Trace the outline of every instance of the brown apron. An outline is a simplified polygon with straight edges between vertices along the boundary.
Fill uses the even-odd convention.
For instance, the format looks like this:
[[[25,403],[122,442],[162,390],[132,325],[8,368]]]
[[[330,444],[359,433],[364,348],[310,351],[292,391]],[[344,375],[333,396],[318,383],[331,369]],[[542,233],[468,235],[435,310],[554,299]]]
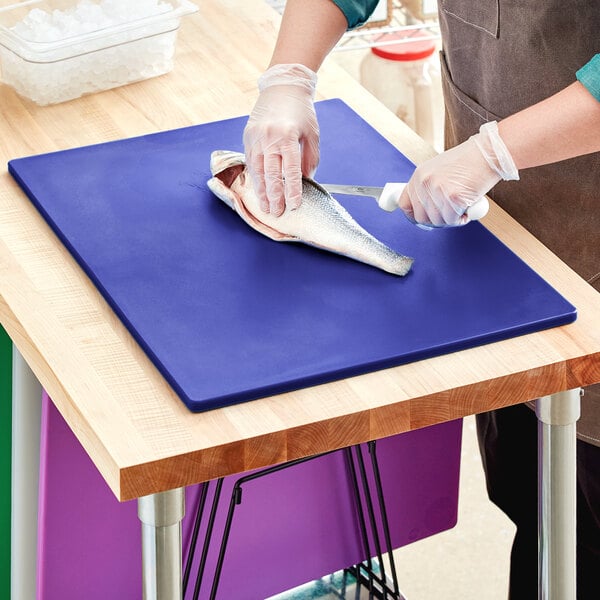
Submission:
[[[575,81],[575,72],[600,51],[600,0],[439,0],[439,16],[443,42],[441,55],[443,88],[446,106],[446,146],[450,147],[462,142],[477,131],[483,122],[502,119],[557,92]],[[499,183],[490,194],[496,202],[600,292],[600,152],[551,165],[521,170],[520,181]],[[600,384],[586,389],[582,404],[582,417],[578,424],[578,435],[582,439],[600,447]]]

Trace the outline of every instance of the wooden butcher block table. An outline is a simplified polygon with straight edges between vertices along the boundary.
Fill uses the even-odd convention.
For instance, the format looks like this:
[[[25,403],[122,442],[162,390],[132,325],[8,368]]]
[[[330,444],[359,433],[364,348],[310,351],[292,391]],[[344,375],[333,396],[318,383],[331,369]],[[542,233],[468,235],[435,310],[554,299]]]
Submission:
[[[479,345],[390,367],[370,372],[344,372],[341,379],[308,380],[309,387],[276,388],[267,398],[251,394],[234,404],[195,414],[191,412],[157,368],[93,283],[4,167],[0,192],[0,316],[15,345],[16,401],[23,404],[35,378],[43,385],[119,500],[140,498],[140,513],[147,535],[159,524],[160,510],[177,515],[184,486],[404,432],[536,398],[544,450],[540,462],[544,511],[542,515],[541,587],[574,599],[574,424],[578,416],[580,387],[600,381],[600,298],[596,292],[494,204],[482,224],[550,286],[552,298],[565,297],[561,310],[576,307],[575,322]],[[172,130],[249,114],[256,96],[255,81],[267,65],[278,27],[278,16],[260,0],[243,2],[207,0],[181,27],[174,71],[166,76],[43,109],[21,99],[4,85],[0,90],[4,116],[0,126],[3,165],[13,159]],[[430,148],[335,65],[327,62],[320,75],[318,99],[339,97],[415,164],[433,154]],[[151,593],[164,598],[177,597],[178,555],[157,545],[155,555],[144,560],[158,559],[154,583],[146,582]],[[548,453],[548,445],[560,454],[561,462]],[[401,220],[399,213],[385,218]],[[557,442],[547,443],[558,432]]]

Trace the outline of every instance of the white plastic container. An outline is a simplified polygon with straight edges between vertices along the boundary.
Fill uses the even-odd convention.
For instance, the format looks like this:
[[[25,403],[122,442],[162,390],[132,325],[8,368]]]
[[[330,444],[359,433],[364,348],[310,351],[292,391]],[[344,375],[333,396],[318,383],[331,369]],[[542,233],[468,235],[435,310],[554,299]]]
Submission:
[[[46,105],[67,101],[86,94],[108,89],[167,73],[172,70],[177,34],[181,17],[199,10],[196,5],[186,0],[28,0],[0,9],[0,75],[3,82],[11,86],[21,95],[40,105]]]
[[[443,146],[443,126],[444,114],[440,75],[439,60],[435,52],[436,44],[434,40],[413,40],[424,35],[419,30],[403,30],[398,32],[382,35],[375,41],[381,44],[372,48],[362,61],[360,67],[361,84],[410,127],[439,151]]]

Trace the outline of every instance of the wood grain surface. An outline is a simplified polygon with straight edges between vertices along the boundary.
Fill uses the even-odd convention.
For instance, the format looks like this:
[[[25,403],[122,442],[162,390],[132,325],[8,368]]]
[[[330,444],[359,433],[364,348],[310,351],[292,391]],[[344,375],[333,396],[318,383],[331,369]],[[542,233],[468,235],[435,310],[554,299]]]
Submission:
[[[268,63],[280,17],[261,0],[202,0],[199,12],[184,19],[179,34],[175,70],[168,75],[52,106],[40,107],[17,96],[8,86],[0,86],[1,117],[0,122],[0,320],[120,501],[402,432],[575,387],[600,381],[600,296],[494,204],[483,223],[578,308],[578,320],[570,325],[312,388],[194,415],[183,405],[8,174],[5,163],[12,158],[139,135],[247,114],[256,100],[256,80]],[[376,101],[329,58],[320,73],[317,98],[340,97],[417,164],[433,153],[432,149]]]

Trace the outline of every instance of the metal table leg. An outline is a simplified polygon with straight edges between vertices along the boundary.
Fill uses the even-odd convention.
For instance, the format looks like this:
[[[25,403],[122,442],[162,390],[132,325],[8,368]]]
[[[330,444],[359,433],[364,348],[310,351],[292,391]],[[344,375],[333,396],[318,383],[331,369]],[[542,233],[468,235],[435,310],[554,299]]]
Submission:
[[[536,412],[539,421],[538,426],[539,453],[538,464],[538,530],[539,534],[538,593],[539,600],[575,600],[576,596],[576,422],[580,415],[580,388],[537,399]]]
[[[138,515],[142,525],[143,596],[145,600],[182,600],[182,545],[181,522],[184,516],[184,488],[179,488],[138,498]]]
[[[13,344],[12,403],[11,527],[11,599],[36,598],[36,577],[38,498],[40,450],[41,404],[42,387],[15,346]]]

